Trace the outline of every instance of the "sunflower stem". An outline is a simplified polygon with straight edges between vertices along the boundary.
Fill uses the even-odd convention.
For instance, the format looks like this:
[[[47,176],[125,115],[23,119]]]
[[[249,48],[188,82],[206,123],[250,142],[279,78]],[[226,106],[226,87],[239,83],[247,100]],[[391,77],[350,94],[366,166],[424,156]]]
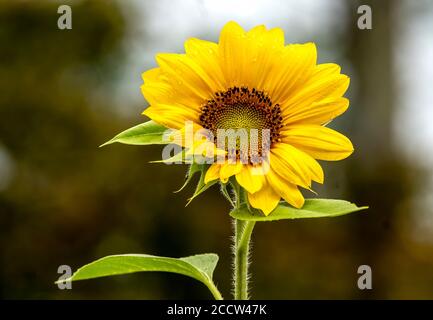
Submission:
[[[248,300],[249,296],[248,288],[249,276],[248,270],[249,268],[249,259],[250,245],[251,235],[256,221],[244,221],[235,219],[235,233],[234,256],[234,298],[237,300]]]
[[[233,282],[234,288],[233,292],[235,300],[248,300],[249,297],[248,292],[248,286],[249,276],[248,272],[249,266],[250,242],[252,233],[255,223],[254,221],[246,221],[234,219],[234,236],[233,255],[234,259],[233,264],[234,269],[233,272]],[[232,186],[235,194],[235,208],[240,208],[242,202],[247,201],[246,196],[236,181],[231,181]]]

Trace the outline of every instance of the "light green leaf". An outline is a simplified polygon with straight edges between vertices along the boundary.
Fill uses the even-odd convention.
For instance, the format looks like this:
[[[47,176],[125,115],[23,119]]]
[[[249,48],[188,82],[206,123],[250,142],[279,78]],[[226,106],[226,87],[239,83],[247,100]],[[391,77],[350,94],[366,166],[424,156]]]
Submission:
[[[213,273],[218,261],[218,256],[215,254],[201,254],[183,258],[172,258],[156,256],[144,254],[126,254],[124,255],[114,255],[105,257],[88,264],[78,269],[67,281],[74,281],[98,278],[107,276],[120,275],[146,271],[167,272],[175,273],[191,277],[205,284],[212,293],[216,299],[222,299],[221,295],[212,280]]]
[[[218,255],[214,254],[198,254],[200,255],[195,255],[179,259],[189,263],[194,266],[199,270],[203,272],[207,275],[209,279],[213,279],[213,273],[216,267],[218,260]]]
[[[120,133],[113,138],[107,142],[101,145],[101,147],[107,145],[117,142],[120,143],[134,145],[166,144],[170,143],[169,139],[164,139],[164,134],[168,129],[163,126],[158,124],[151,120],[128,129]]]
[[[232,210],[230,214],[233,218],[241,220],[252,221],[272,221],[286,219],[318,218],[323,217],[335,217],[367,209],[369,207],[359,207],[354,204],[344,200],[326,199],[306,199],[304,206],[300,209],[295,208],[284,202],[280,202],[276,209],[267,216],[264,215],[261,211],[254,209],[249,211],[246,203],[242,204],[240,208]]]

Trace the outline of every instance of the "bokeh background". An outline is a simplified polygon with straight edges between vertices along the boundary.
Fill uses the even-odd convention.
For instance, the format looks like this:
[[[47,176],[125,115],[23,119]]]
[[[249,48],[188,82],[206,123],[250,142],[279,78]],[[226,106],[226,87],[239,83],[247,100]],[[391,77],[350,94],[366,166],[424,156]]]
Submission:
[[[254,233],[252,294],[253,298],[294,299],[433,299],[433,89],[433,2],[404,0],[358,1],[329,0],[291,1],[276,0],[46,1],[4,1],[0,2],[0,297],[34,299],[152,299],[211,298],[204,286],[186,277],[161,273],[146,273],[73,283],[73,290],[60,290],[54,285],[59,265],[68,264],[74,269],[104,255],[123,253],[146,253],[178,257],[207,252],[219,253],[221,260],[215,272],[216,282],[227,298],[230,290],[230,248],[231,224],[228,205],[214,186],[185,208],[186,201],[193,191],[193,185],[178,194],[173,193],[183,182],[186,166],[147,163],[161,157],[161,146],[144,147],[115,145],[99,149],[98,145],[130,126],[146,121],[140,113],[147,106],[140,92],[141,72],[155,66],[154,55],[159,52],[183,52],[183,41],[190,36],[216,41],[221,28],[228,20],[235,20],[247,29],[259,24],[284,28],[287,42],[316,42],[321,62],[337,62],[352,79],[347,96],[351,99],[351,109],[330,125],[349,135],[357,150],[348,160],[325,165],[326,185],[316,187],[320,197],[344,198],[361,205],[370,205],[369,211],[337,218],[259,223]],[[358,265],[369,264],[373,272],[373,289],[361,291],[357,288]],[[358,30],[357,7],[369,3],[373,12],[373,30]],[[57,9],[62,3],[72,6],[72,30],[59,30]]]

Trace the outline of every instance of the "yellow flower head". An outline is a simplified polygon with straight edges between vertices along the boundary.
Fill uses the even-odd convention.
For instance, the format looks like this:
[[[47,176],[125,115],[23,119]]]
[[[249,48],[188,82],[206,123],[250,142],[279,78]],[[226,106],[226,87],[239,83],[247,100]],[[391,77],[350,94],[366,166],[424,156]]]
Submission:
[[[266,161],[255,161],[250,156],[246,161],[240,161],[241,148],[237,146],[236,153],[237,161],[211,164],[206,174],[205,183],[218,179],[225,183],[232,175],[247,192],[250,205],[261,210],[267,215],[276,207],[281,198],[298,209],[303,206],[304,198],[297,186],[310,189],[313,180],[322,184],[325,176],[317,160],[342,160],[353,152],[352,142],[343,135],[324,126],[347,110],[349,102],[343,95],[349,86],[349,77],[340,73],[340,67],[334,63],[317,64],[316,46],[312,43],[285,45],[283,31],[278,28],[268,30],[263,26],[258,26],[247,32],[234,22],[229,22],[223,27],[218,44],[193,38],[185,42],[185,54],[162,53],[155,56],[159,67],[143,73],[142,93],[150,105],[143,113],[156,122],[170,128],[182,130],[187,122],[193,123],[195,130],[202,128],[209,130],[216,135],[219,129],[258,129],[258,137],[249,136],[249,140],[260,139],[265,129],[268,133],[269,141],[268,145],[269,153]],[[259,145],[259,154],[265,145]]]

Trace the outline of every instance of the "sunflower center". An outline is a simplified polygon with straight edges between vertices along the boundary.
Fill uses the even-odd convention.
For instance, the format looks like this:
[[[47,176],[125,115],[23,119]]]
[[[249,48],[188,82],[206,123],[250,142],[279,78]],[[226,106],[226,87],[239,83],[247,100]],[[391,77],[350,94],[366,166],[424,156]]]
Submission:
[[[279,132],[282,124],[281,110],[279,104],[273,104],[270,98],[262,91],[245,87],[232,87],[224,92],[216,92],[213,99],[207,101],[201,108],[200,122],[203,127],[211,131],[214,135],[215,142],[218,144],[218,134],[221,130],[232,130],[237,131],[242,129],[246,132],[249,146],[253,143],[256,143],[257,152],[261,157],[264,147],[268,148],[279,139]],[[235,152],[238,158],[243,148],[237,141],[235,150],[225,149],[230,153]],[[248,155],[250,163],[252,158]]]

